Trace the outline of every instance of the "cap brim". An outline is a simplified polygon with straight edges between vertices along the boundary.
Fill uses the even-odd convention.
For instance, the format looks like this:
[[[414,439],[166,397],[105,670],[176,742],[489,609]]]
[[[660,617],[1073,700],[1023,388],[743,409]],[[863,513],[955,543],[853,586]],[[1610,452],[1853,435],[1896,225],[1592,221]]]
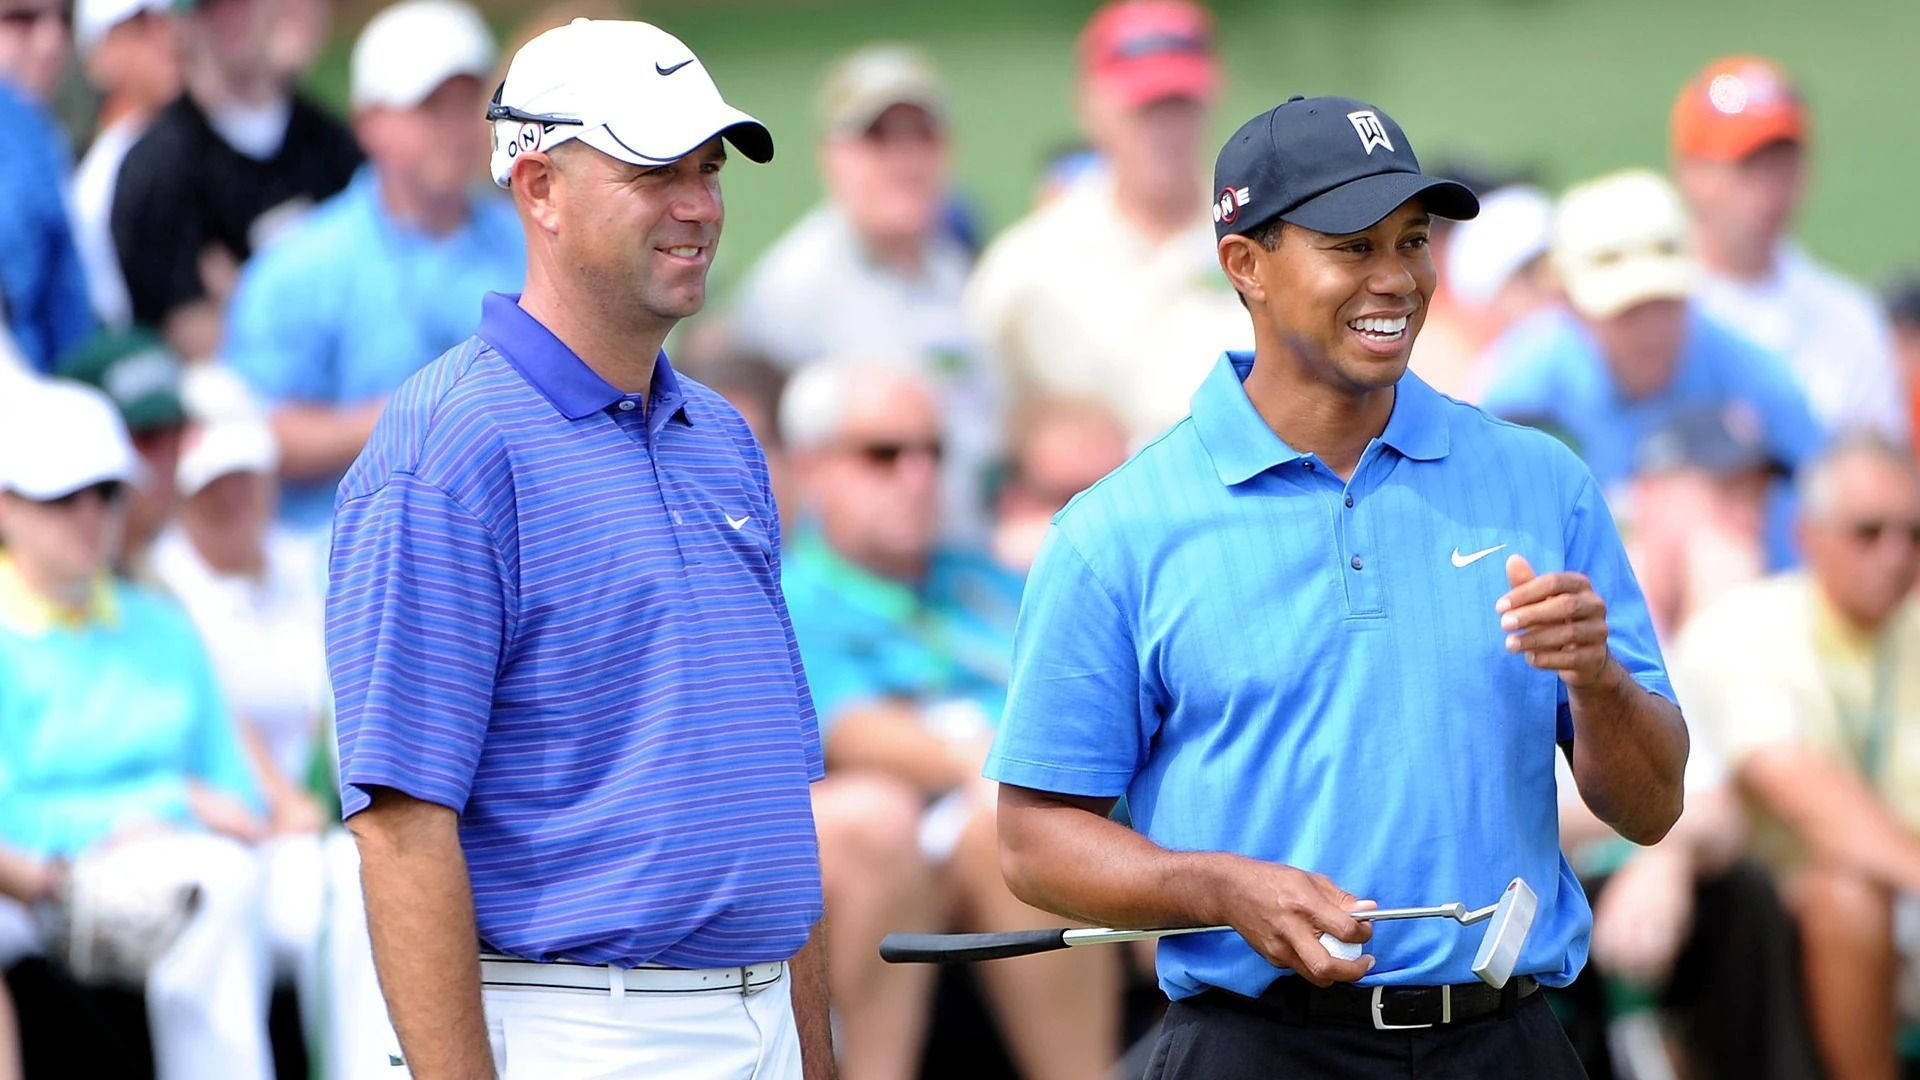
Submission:
[[[1570,272],[1563,267],[1561,273],[1569,301],[1578,312],[1591,318],[1610,318],[1647,301],[1681,299],[1690,294],[1697,276],[1696,265],[1686,257],[1642,255],[1625,259],[1606,266]]]
[[[1278,216],[1282,221],[1324,233],[1337,235],[1360,232],[1370,228],[1412,198],[1420,198],[1428,214],[1456,220],[1468,220],[1478,215],[1479,202],[1470,189],[1457,182],[1409,172],[1387,172],[1361,177],[1326,192]]]
[[[690,118],[672,126],[615,120],[590,129],[576,136],[582,141],[608,155],[634,165],[657,166],[679,160],[716,136],[721,136],[750,160],[763,165],[773,159],[774,147],[770,131],[758,119],[730,106],[723,106],[698,119]],[[651,126],[656,129],[641,135],[641,129]]]

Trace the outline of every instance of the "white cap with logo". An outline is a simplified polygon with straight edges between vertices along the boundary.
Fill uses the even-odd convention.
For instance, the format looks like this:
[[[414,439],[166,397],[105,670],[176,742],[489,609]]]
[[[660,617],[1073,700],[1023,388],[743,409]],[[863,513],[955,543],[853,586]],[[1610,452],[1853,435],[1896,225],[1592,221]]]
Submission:
[[[1644,168],[1619,171],[1576,186],[1563,195],[1555,215],[1551,259],[1574,309],[1591,318],[1609,318],[1646,301],[1689,296],[1699,272],[1691,250],[1688,217],[1677,193],[1664,178]]]
[[[420,105],[446,81],[460,75],[484,79],[491,74],[498,55],[490,31],[477,10],[461,0],[404,0],[377,13],[366,25],[355,44],[350,59],[350,105],[356,109],[374,106],[410,108]]]
[[[541,34],[519,49],[487,115],[493,126],[492,176],[501,187],[509,186],[512,165],[519,154],[576,139],[618,160],[646,168],[679,160],[716,135],[722,135],[752,161],[764,163],[773,157],[772,135],[760,121],[726,103],[700,60],[676,37],[644,22],[579,19]]]
[[[6,383],[5,401],[0,404],[0,490],[10,490],[36,502],[55,499],[105,481],[133,482],[138,472],[137,459],[116,406],[101,390],[67,379],[24,379]]]

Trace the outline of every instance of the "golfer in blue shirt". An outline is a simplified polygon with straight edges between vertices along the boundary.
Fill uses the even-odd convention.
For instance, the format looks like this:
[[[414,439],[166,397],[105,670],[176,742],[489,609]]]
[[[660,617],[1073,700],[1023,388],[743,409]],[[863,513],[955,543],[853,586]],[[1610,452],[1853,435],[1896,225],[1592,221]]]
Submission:
[[[512,191],[530,256],[524,296],[487,298],[478,333],[401,385],[338,491],[327,640],[337,700],[343,809],[358,842],[374,960],[405,1063],[415,1078],[604,1076],[675,1080],[815,1080],[833,1075],[819,932],[822,897],[808,786],[824,774],[817,724],[780,588],[780,533],[765,460],[742,418],[714,392],[676,375],[660,347],[675,322],[698,311],[723,220],[720,180],[728,145],[757,163],[771,159],[773,142],[762,124],[725,103],[701,62],[678,40],[647,23],[580,20],[540,35],[518,52],[487,116],[494,126],[493,176]]]
[[[1253,319],[1256,351],[1224,356],[1192,400],[1192,414],[1059,513],[1031,576],[1017,631],[1010,701],[985,771],[999,782],[1002,860],[1012,889],[1028,902],[1087,922],[1119,926],[1229,925],[1237,932],[1168,937],[1158,947],[1159,982],[1173,1000],[1150,1077],[1391,1076],[1580,1077],[1582,1069],[1537,988],[1568,982],[1585,960],[1591,912],[1558,848],[1553,754],[1566,751],[1587,805],[1629,839],[1650,844],[1679,816],[1687,737],[1621,544],[1590,474],[1558,441],[1439,395],[1406,369],[1436,282],[1428,241],[1432,217],[1471,218],[1478,204],[1461,185],[1423,175],[1405,133],[1378,108],[1345,98],[1294,99],[1246,123],[1221,150],[1216,167],[1218,258]],[[1434,919],[1367,927],[1347,915],[1357,905],[1491,904],[1515,875],[1537,890],[1540,912],[1511,980],[1499,991],[1473,980],[1476,935]],[[1335,959],[1321,934],[1365,948],[1356,959]],[[1118,796],[1128,797],[1132,831],[1106,817]]]

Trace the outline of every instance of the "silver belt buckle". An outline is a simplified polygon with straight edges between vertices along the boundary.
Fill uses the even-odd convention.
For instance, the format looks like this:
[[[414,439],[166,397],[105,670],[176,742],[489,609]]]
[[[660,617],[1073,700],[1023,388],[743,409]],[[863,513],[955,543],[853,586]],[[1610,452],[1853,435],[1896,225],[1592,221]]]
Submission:
[[[1387,986],[1377,985],[1371,989],[1371,1021],[1375,1030],[1408,1030],[1432,1028],[1436,1023],[1390,1024],[1383,1021],[1383,994]],[[1441,1018],[1437,1023],[1444,1024],[1451,1024],[1451,985],[1443,985],[1439,988],[1441,992]]]

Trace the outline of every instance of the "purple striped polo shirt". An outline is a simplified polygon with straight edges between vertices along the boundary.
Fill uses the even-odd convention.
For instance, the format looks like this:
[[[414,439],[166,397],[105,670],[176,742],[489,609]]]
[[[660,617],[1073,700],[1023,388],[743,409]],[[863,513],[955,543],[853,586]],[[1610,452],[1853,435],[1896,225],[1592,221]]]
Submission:
[[[343,811],[348,817],[369,805],[368,787],[387,787],[458,810],[483,946],[527,959],[704,968],[788,958],[804,943],[823,906],[808,786],[824,774],[816,719],[780,587],[780,530],[763,455],[739,414],[710,389],[677,376],[661,354],[646,405],[605,382],[509,296],[488,296],[478,334],[417,373],[395,395],[339,491],[330,572],[327,643],[337,702]]]

